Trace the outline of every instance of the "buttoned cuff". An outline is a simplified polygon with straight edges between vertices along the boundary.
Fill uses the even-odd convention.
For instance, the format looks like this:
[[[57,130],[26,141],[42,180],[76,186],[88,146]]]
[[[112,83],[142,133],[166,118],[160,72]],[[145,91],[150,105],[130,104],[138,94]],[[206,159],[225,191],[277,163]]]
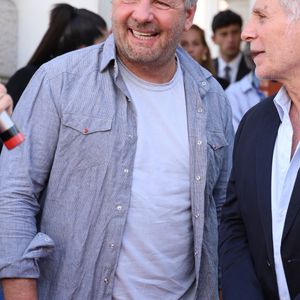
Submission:
[[[0,278],[38,278],[39,274],[38,259],[44,257],[48,255],[53,251],[54,247],[54,242],[50,237],[45,234],[40,232],[41,233],[37,233],[23,253],[22,257],[12,257],[0,258]]]

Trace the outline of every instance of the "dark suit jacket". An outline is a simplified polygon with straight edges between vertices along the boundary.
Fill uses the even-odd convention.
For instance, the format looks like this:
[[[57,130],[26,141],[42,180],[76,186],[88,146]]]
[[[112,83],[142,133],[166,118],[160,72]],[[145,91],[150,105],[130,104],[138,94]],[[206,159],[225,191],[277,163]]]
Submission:
[[[233,158],[233,167],[228,187],[228,193],[226,202],[223,207],[220,229],[220,261],[222,278],[221,283],[223,294],[223,300],[258,300],[262,299],[273,300],[279,300],[274,264],[272,235],[271,198],[271,172],[273,151],[279,125],[280,119],[272,99],[268,98],[249,110],[242,120],[236,135]],[[300,171],[298,173],[288,209],[283,234],[281,251],[284,268],[291,299],[300,299]]]
[[[243,55],[242,58],[240,62],[236,79],[236,81],[239,81],[241,79],[251,71],[251,69],[249,69],[245,61],[245,59]],[[216,57],[213,61],[214,66],[217,73],[218,75],[219,63],[218,65],[218,60]]]

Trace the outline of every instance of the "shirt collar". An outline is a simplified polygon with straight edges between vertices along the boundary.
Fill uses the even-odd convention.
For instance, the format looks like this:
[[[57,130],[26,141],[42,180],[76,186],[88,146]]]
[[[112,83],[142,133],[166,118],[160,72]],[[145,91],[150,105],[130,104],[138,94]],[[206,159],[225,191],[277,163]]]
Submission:
[[[230,66],[231,69],[237,69],[239,65],[242,58],[242,53],[240,52],[233,60],[229,62],[225,62],[222,57],[220,57],[218,58],[219,64],[219,68],[223,70],[225,67],[226,66]]]
[[[102,60],[100,66],[100,72],[102,72],[107,68],[111,61],[116,61],[117,54],[116,53],[116,48],[114,38],[112,33],[105,41],[104,43]]]
[[[289,113],[291,104],[291,100],[285,88],[283,87],[281,87],[281,88],[273,100],[276,108],[278,112],[280,118],[282,123],[284,118],[288,117],[289,119]]]

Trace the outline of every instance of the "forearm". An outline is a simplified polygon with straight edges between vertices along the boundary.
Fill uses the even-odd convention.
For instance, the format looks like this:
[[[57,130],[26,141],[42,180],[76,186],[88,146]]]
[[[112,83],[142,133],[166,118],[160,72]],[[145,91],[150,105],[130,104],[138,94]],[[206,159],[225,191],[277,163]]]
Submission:
[[[17,279],[13,278],[15,279],[2,279],[2,283],[4,295],[4,299],[7,300],[36,300],[38,299],[37,292],[37,283],[36,279]]]

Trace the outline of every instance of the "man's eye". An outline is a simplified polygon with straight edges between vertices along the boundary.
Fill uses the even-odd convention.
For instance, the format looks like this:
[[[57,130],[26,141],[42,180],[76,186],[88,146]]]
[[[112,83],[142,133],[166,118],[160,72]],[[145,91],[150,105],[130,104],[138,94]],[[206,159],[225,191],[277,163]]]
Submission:
[[[123,3],[128,4],[133,4],[137,2],[137,0],[122,0]]]
[[[266,15],[259,13],[257,15],[258,19],[262,21],[266,19],[268,17]]]
[[[188,45],[189,44],[185,41],[182,41],[181,44],[182,47],[187,47]]]
[[[171,8],[171,7],[170,3],[169,3],[165,1],[155,1],[154,3],[156,7],[160,8],[161,9],[166,9]]]

